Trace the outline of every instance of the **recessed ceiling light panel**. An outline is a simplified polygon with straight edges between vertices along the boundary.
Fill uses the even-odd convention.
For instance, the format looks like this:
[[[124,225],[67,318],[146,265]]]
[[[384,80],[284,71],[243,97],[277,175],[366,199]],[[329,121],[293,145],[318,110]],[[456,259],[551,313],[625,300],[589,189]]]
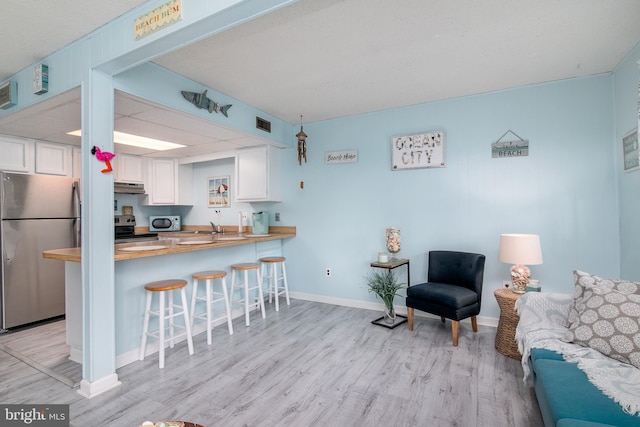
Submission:
[[[114,131],[114,143],[161,151],[184,147],[185,145],[164,141],[156,139],[139,136],[116,131]],[[69,135],[77,136],[81,136],[81,130],[75,130],[77,131],[68,132]]]

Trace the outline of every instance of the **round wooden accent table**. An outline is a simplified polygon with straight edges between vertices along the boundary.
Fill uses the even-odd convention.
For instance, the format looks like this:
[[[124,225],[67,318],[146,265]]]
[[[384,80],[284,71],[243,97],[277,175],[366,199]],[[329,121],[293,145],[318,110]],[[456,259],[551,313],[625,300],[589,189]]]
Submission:
[[[520,361],[522,356],[518,350],[517,344],[515,340],[515,332],[519,319],[519,317],[515,310],[515,301],[524,294],[514,293],[511,289],[505,288],[495,290],[494,295],[500,308],[500,314],[495,343],[495,347],[498,352],[504,355]]]

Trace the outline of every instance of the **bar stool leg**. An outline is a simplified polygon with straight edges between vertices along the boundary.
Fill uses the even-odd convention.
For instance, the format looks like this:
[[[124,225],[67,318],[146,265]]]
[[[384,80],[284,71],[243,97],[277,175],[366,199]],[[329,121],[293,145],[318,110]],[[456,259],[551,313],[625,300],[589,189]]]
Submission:
[[[285,262],[282,262],[281,265],[282,275],[285,293],[286,300],[286,304],[290,306],[290,302],[288,288],[287,276],[286,273]]]
[[[272,284],[270,286],[270,296],[271,294],[272,289],[273,290],[275,299],[275,309],[277,313],[279,310],[279,304],[278,285],[278,281],[276,263],[271,263],[270,267],[271,273],[271,280]]]
[[[243,275],[244,277],[244,292],[245,314],[245,321],[246,327],[250,325],[249,303],[249,296],[248,275],[248,270],[245,270]]]
[[[207,344],[211,346],[212,338],[212,330],[211,326],[212,316],[211,310],[212,311],[211,303],[212,299],[211,290],[212,280],[207,278],[206,283],[206,310],[207,332]]]
[[[152,297],[151,293],[147,293],[146,302],[146,306],[143,325],[142,340],[140,348],[139,356],[139,360],[144,360],[146,350],[146,346],[148,334],[148,330],[150,314],[150,309],[152,301]]]
[[[165,300],[164,292],[159,292],[159,310],[158,314],[159,318],[159,328],[158,332],[159,336],[159,367],[160,369],[164,368],[165,348]]]
[[[268,274],[268,268],[265,263],[261,263],[260,272],[261,270],[262,280],[271,278]],[[267,289],[266,289],[269,294],[269,302],[271,305],[272,299],[272,293],[271,284],[269,280],[267,280]],[[261,286],[263,286],[262,282],[261,281]]]
[[[193,329],[194,321],[196,309],[196,300],[198,288],[199,280],[197,279],[193,279],[192,294],[191,299],[190,320],[190,324],[193,331]]]
[[[265,308],[264,303],[264,298],[262,286],[262,275],[260,269],[256,269],[256,276],[258,288],[259,302],[261,311],[262,319],[266,318]]]
[[[237,278],[237,272],[236,270],[232,270],[231,277],[231,284],[229,298],[231,308],[233,305],[233,300],[235,292],[235,286]]]
[[[181,293],[181,298],[183,310],[183,314],[185,325],[189,354],[192,355],[194,354],[194,350],[192,336],[192,332],[189,321],[189,315],[186,294],[184,286],[180,291]]]
[[[168,292],[168,301],[169,323],[169,344],[170,348],[174,348],[174,310],[173,312],[174,307],[173,292]]]
[[[233,335],[233,330],[231,313],[231,309],[230,300],[227,290],[226,278],[222,276],[221,281],[222,291],[224,300],[227,319],[228,329],[230,335]]]

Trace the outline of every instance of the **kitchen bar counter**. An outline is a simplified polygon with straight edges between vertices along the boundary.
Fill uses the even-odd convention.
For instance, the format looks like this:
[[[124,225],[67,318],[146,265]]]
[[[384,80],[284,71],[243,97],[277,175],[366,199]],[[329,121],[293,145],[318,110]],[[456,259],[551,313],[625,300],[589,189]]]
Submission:
[[[212,235],[209,231],[189,232],[158,233],[161,240],[116,244],[114,251],[114,276],[115,308],[114,319],[116,368],[138,361],[138,348],[141,340],[146,296],[144,283],[171,278],[191,281],[192,272],[215,269],[228,270],[230,265],[240,262],[254,262],[263,256],[281,256],[283,241],[296,236],[296,227],[277,226],[269,228],[269,235],[233,234]],[[65,290],[67,330],[67,343],[70,347],[70,359],[83,364],[83,341],[82,336],[83,314],[83,290],[80,247],[43,251],[44,258],[63,261],[65,265]],[[194,327],[194,334],[198,334],[206,329],[203,322],[198,322]],[[147,246],[160,247],[155,250],[132,251],[126,248],[143,248]],[[150,343],[150,352],[157,352],[157,344]],[[233,313],[234,317],[242,315],[238,307]],[[236,297],[240,297],[240,290],[236,289]],[[187,292],[190,298],[190,286]]]
[[[238,234],[229,233],[223,234],[212,234],[204,232],[189,232],[159,233],[159,240],[118,244],[114,245],[114,261],[119,261],[201,250],[215,248],[291,238],[296,237],[296,228],[292,226],[282,226],[278,227],[270,227],[270,233],[265,235],[256,235],[248,233]],[[43,258],[64,261],[81,262],[81,248],[63,248],[43,251]],[[145,247],[158,247],[158,249],[144,250]],[[140,248],[140,251],[130,248]]]

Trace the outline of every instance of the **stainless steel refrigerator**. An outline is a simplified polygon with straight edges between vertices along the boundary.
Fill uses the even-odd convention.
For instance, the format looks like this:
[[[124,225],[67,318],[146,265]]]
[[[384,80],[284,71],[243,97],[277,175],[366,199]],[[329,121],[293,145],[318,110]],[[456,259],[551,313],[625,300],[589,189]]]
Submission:
[[[44,259],[42,253],[46,250],[80,246],[80,200],[78,179],[54,176],[0,173],[0,240],[2,259],[0,266],[1,289],[0,298],[0,328],[7,329],[65,314],[65,293],[64,262]]]

